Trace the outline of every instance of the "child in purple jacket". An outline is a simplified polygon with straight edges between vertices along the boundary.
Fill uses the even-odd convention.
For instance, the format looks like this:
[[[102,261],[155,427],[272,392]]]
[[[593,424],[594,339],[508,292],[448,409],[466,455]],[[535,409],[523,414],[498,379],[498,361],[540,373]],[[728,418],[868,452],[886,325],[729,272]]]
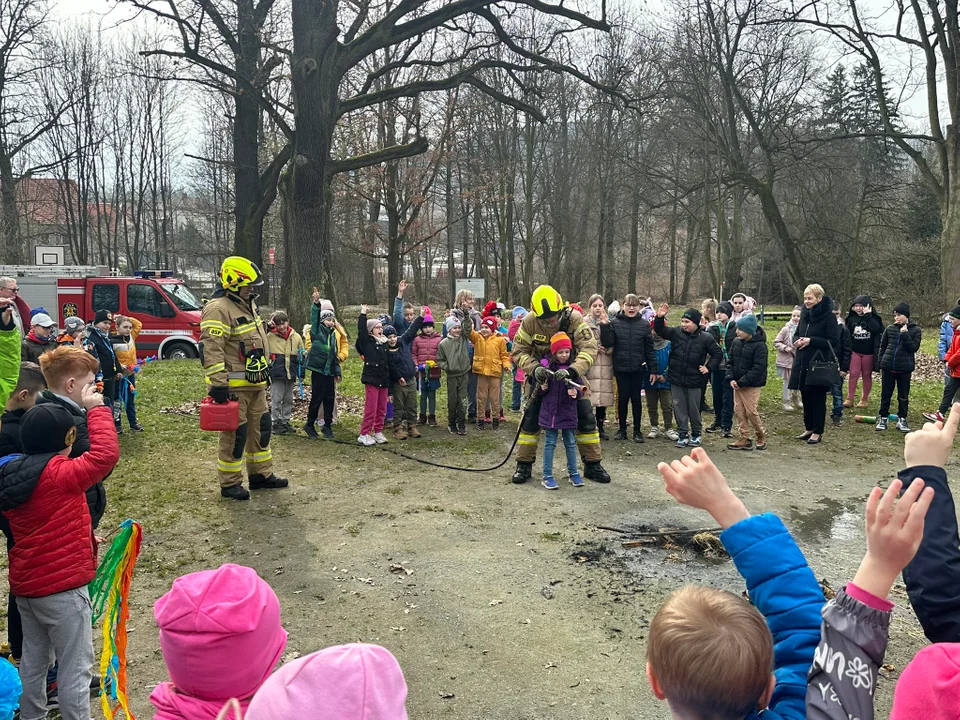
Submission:
[[[566,382],[549,377],[546,383],[541,384],[542,400],[539,418],[540,425],[545,431],[546,439],[543,458],[543,486],[550,491],[560,488],[553,476],[553,463],[558,437],[561,433],[566,455],[570,482],[575,488],[583,487],[583,481],[577,470],[577,456],[575,432],[578,424],[577,402],[581,394],[575,387],[568,386]],[[566,333],[559,332],[551,337],[551,357],[540,361],[553,372],[570,367],[572,348],[572,341]]]

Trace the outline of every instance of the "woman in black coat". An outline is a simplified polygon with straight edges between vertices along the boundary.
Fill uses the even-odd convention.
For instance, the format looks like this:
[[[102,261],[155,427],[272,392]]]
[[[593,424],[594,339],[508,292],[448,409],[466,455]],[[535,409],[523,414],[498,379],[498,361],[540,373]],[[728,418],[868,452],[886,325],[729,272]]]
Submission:
[[[622,311],[610,322],[600,324],[600,340],[603,347],[613,349],[612,361],[618,392],[619,429],[615,439],[627,440],[626,426],[628,402],[632,404],[634,429],[633,438],[636,443],[644,443],[641,426],[642,410],[641,393],[645,378],[651,378],[651,384],[659,373],[650,324],[640,315],[641,301],[636,294],[628,294],[624,299]]]
[[[812,362],[833,360],[839,347],[839,326],[833,314],[833,300],[824,294],[824,289],[818,284],[811,284],[804,291],[804,309],[794,337],[794,346],[797,350],[789,386],[790,390],[800,390],[803,403],[805,431],[797,437],[814,445],[820,442],[823,434],[826,416],[826,400],[831,388],[807,385],[807,373]]]

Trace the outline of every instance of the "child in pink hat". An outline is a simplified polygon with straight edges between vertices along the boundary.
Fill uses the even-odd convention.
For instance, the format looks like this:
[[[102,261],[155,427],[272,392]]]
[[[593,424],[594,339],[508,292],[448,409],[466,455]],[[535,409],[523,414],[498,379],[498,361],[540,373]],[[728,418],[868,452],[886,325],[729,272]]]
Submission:
[[[286,646],[287,634],[281,625],[279,600],[271,587],[250,568],[227,563],[218,569],[188,574],[175,580],[170,591],[155,603],[155,617],[159,626],[161,650],[172,682],[160,683],[151,694],[150,701],[157,708],[153,720],[213,720],[228,700],[237,697],[244,712],[252,696],[268,678]]]
[[[402,671],[393,655],[383,647],[371,644],[347,644],[324,649],[286,664],[266,681],[254,697],[245,716],[246,720],[286,720],[303,717],[324,718],[339,720],[408,720],[405,705],[407,688]]]

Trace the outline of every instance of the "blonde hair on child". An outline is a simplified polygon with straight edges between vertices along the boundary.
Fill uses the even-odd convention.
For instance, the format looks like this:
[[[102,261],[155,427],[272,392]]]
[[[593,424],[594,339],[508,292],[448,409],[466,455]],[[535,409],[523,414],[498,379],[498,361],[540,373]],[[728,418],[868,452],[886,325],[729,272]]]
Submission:
[[[757,704],[768,688],[774,668],[773,640],[762,614],[747,601],[728,591],[698,586],[687,586],[672,593],[651,621],[647,651],[649,668],[674,712],[713,718],[742,718],[757,709]]]

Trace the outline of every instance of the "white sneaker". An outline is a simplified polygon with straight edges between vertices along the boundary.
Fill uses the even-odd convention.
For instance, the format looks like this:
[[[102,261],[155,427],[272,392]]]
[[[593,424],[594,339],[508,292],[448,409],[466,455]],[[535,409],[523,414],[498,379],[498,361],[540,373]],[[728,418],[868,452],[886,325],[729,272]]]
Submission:
[[[790,412],[794,411],[794,407],[792,404],[788,403],[784,403],[783,406],[784,411],[786,411]]]
[[[362,445],[367,446],[375,444],[374,440],[369,434],[360,435],[357,439],[357,442]]]
[[[657,426],[653,426],[650,431],[647,437],[653,439],[660,437],[662,433],[661,429]]]
[[[378,443],[376,444],[384,444],[388,442],[388,440],[381,431],[372,436],[372,441],[370,444]]]
[[[665,432],[665,436],[670,440],[675,442],[679,440],[679,434],[675,429],[671,428]]]

